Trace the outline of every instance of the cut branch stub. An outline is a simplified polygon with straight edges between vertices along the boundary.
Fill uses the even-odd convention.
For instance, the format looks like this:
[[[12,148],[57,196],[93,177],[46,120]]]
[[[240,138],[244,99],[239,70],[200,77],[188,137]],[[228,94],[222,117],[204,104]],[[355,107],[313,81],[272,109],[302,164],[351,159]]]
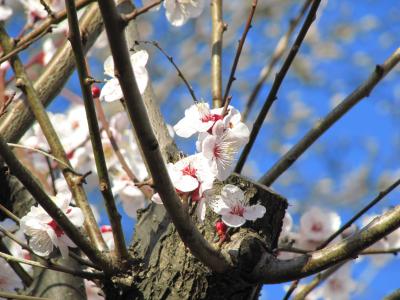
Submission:
[[[230,239],[221,245],[221,252],[231,261],[232,269],[223,274],[214,273],[193,256],[180,239],[163,206],[154,204],[139,212],[131,252],[142,262],[141,269],[138,273],[138,280],[134,283],[135,297],[143,299],[203,299],[248,299],[252,293],[255,285],[248,277],[265,251],[269,251],[276,247],[282,225],[282,221],[287,207],[287,202],[283,197],[266,187],[235,174],[224,182],[238,185],[248,195],[250,204],[259,203],[266,207],[266,214],[255,222],[248,222],[240,228],[231,231]],[[220,217],[208,208],[204,223],[196,219],[196,211],[193,207],[189,207],[198,228],[204,236],[216,249],[219,245],[216,239],[215,222]]]

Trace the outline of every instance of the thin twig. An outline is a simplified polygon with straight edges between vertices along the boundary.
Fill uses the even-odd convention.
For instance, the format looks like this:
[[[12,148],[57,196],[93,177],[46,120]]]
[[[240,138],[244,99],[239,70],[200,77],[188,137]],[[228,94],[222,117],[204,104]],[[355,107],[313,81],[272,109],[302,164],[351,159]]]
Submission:
[[[394,248],[390,249],[385,249],[365,250],[360,253],[360,255],[370,255],[385,254],[389,254],[398,255],[399,251],[400,253],[400,248]]]
[[[294,300],[304,300],[308,294],[326,280],[333,274],[341,268],[346,262],[342,262],[342,263],[336,265],[323,272],[318,274],[313,278],[311,282],[301,287],[294,297]]]
[[[48,298],[47,298],[31,296],[23,295],[9,292],[0,290],[0,297],[4,298],[5,299],[9,299],[26,300],[52,300]]]
[[[51,184],[51,188],[54,196],[58,194],[55,182],[56,180],[55,173],[54,175],[52,164],[49,158],[49,157],[46,156],[45,158],[48,169],[48,175],[50,176]]]
[[[356,104],[365,97],[369,96],[372,91],[375,87],[396,65],[400,60],[400,48],[397,48],[387,60],[381,65],[377,65],[374,71],[366,81],[359,86],[337,106],[324,118],[314,125],[297,144],[292,147],[278,162],[276,162],[268,172],[261,177],[260,182],[265,185],[269,186],[284,172],[325,132],[337,121],[342,117]]]
[[[305,0],[305,2],[302,6],[296,17],[292,18],[289,23],[289,27],[285,34],[280,38],[270,59],[267,65],[261,70],[260,75],[258,81],[254,87],[242,114],[242,121],[246,123],[250,110],[251,110],[260,91],[263,85],[268,78],[272,72],[276,64],[280,59],[283,55],[287,49],[292,34],[307,10],[312,1],[313,0]]]
[[[59,23],[63,21],[66,17],[66,10],[64,10],[56,13],[52,16],[47,17],[38,27],[34,29],[25,36],[18,39],[18,41],[12,51],[8,52],[7,54],[3,54],[0,58],[0,63],[1,63],[7,60],[11,57],[17,54],[27,48],[33,43],[41,38],[52,30],[51,26]],[[84,7],[92,2],[96,0],[77,0],[76,5],[77,9]]]
[[[297,280],[293,281],[291,285],[290,285],[283,298],[283,300],[288,300],[293,293],[295,289],[296,289],[298,285],[300,280]]]
[[[64,168],[68,168],[69,170],[70,171],[78,175],[82,175],[75,171],[67,164],[62,161],[56,157],[45,151],[40,149],[24,145],[12,143],[7,143],[7,145],[14,148],[18,148],[25,149],[39,153],[46,157],[51,159],[57,162],[63,166]]]
[[[223,34],[226,29],[226,26],[223,22],[223,0],[211,0],[211,19],[212,23],[211,42],[211,84],[212,104],[213,108],[217,108],[221,107],[223,103],[222,92],[222,56]]]
[[[235,74],[236,70],[246,38],[249,31],[252,26],[252,22],[258,1],[257,0],[253,0],[252,3],[250,12],[248,17],[246,23],[243,33],[239,41],[234,60],[231,70],[227,85],[224,93],[223,100],[223,104],[224,108],[222,116],[226,112],[230,101],[228,99],[231,86],[236,78],[235,79]]]
[[[71,239],[87,256],[92,262],[102,267],[106,271],[112,271],[114,268],[110,260],[108,259],[93,246],[71,222],[63,212],[51,199],[43,189],[38,181],[20,162],[12,151],[7,145],[1,135],[0,137],[0,154],[8,166],[12,174],[17,177],[35,199],[46,211],[53,219],[57,220],[57,223]]]
[[[130,21],[134,19],[138,16],[142,14],[147,12],[154,7],[155,7],[163,2],[165,0],[158,0],[150,3],[143,7],[138,9],[134,9],[131,13],[122,15],[121,17],[122,19],[125,23],[126,26],[129,22]]]
[[[80,179],[83,176],[78,176],[70,171],[71,165],[59,138],[52,124],[43,104],[40,100],[38,94],[28,76],[20,59],[16,54],[10,62],[16,76],[16,85],[26,95],[27,101],[31,110],[39,124],[42,131],[50,147],[52,154],[64,163],[69,168],[62,168],[62,172],[78,206],[80,207],[85,217],[84,225],[89,237],[97,249],[102,250],[107,249],[107,246],[100,231],[87,198]],[[4,51],[7,53],[11,51],[13,47],[13,42],[2,25],[0,28],[0,41]]]
[[[350,259],[354,259],[360,253],[381,239],[400,227],[400,204],[375,219],[369,224],[356,233],[339,242],[320,250],[315,251],[309,254],[301,255],[289,260],[280,260],[266,252],[261,260],[260,260],[250,276],[251,280],[261,283],[277,283],[295,280],[323,271],[336,264]]]
[[[253,146],[259,132],[270,109],[273,103],[277,99],[277,95],[280,87],[304,39],[315,18],[317,10],[321,1],[322,0],[315,0],[312,5],[304,22],[280,70],[276,75],[274,82],[261,110],[256,119],[253,125],[252,130],[250,134],[249,141],[246,145],[240,157],[235,169],[235,172],[240,173]]]
[[[153,190],[145,187],[146,184],[140,185],[138,184],[138,180],[125,159],[125,158],[121,152],[119,147],[110,128],[109,123],[106,117],[102,106],[100,102],[99,98],[95,98],[94,100],[98,117],[101,123],[103,128],[105,131],[113,149],[122,168],[126,174],[133,184],[137,186],[143,193],[147,199],[150,199],[153,194],[154,194]],[[149,186],[149,184],[146,185]]]
[[[124,27],[120,16],[117,11],[113,0],[98,1],[107,34],[114,62],[115,69],[126,103],[126,105],[136,136],[140,137],[139,142],[141,148],[158,192],[171,219],[184,243],[199,260],[216,272],[224,272],[230,267],[225,258],[208,243],[194,225],[187,211],[183,209],[182,204],[169,177],[160,149],[158,142],[152,129],[148,114],[136,82],[130,61],[130,57],[124,33]]]
[[[5,215],[11,219],[16,223],[19,224],[20,220],[17,216],[5,207],[0,203],[0,209]]]
[[[172,56],[167,53],[159,44],[158,42],[154,41],[135,41],[135,43],[140,44],[140,43],[153,45],[155,47],[165,56],[174,67],[177,71],[178,75],[182,80],[188,89],[192,97],[194,102],[197,103],[198,101],[192,86],[188,81],[180,69],[175,62]]]
[[[95,108],[91,90],[91,84],[87,80],[90,76],[87,69],[81,38],[77,14],[75,8],[74,0],[65,0],[68,18],[69,30],[69,38],[75,57],[78,74],[84,102],[89,131],[94,155],[101,193],[102,193],[112,229],[115,246],[115,253],[118,259],[125,260],[128,256],[126,245],[121,223],[121,216],[118,212],[115,201],[111,189],[111,183],[108,175],[108,171],[102,146],[101,137]]]
[[[51,263],[42,264],[42,263],[30,260],[28,260],[12,256],[2,252],[0,252],[0,257],[5,259],[7,261],[12,261],[20,263],[27,264],[32,266],[61,272],[66,273],[87,279],[95,279],[104,278],[104,273],[100,272],[90,272],[75,270],[59,265],[55,265]]]
[[[362,209],[347,222],[339,229],[329,237],[320,245],[318,246],[317,250],[319,250],[325,247],[338,236],[344,231],[348,228],[371,208],[375,205],[381,200],[388,194],[396,188],[400,183],[400,178],[399,178],[387,188],[379,193],[375,198]]]

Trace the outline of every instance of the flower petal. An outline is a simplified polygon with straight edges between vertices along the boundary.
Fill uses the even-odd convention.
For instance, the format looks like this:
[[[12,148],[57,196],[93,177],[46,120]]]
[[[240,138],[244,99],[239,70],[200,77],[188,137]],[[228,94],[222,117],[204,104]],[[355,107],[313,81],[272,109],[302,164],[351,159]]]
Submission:
[[[240,216],[231,214],[225,214],[227,215],[222,215],[222,221],[227,225],[231,227],[239,227],[243,225],[246,221],[246,219]]]
[[[253,221],[264,216],[266,209],[265,207],[259,204],[258,204],[247,207],[245,207],[245,209],[243,213],[243,216],[245,219]]]

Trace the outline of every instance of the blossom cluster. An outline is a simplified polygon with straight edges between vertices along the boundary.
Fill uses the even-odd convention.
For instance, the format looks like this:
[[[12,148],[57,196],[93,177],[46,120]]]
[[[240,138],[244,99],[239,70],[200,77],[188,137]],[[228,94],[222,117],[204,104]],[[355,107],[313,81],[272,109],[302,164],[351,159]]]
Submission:
[[[278,254],[278,258],[284,260],[290,259],[300,255],[289,250],[314,251],[325,241],[341,227],[341,218],[336,212],[314,206],[304,211],[300,217],[298,226],[295,226],[293,219],[290,213],[286,212],[283,222],[281,234],[279,240],[279,248],[282,249]],[[315,289],[312,293],[307,296],[307,299],[350,299],[351,294],[357,289],[356,282],[352,279],[351,264],[347,263],[326,280],[326,282],[319,288]],[[400,228],[369,247],[367,250],[376,250],[383,251],[391,249],[397,249],[400,245]],[[368,260],[376,267],[382,266],[394,256],[386,254],[376,254],[368,257]],[[357,226],[354,224],[346,229],[341,235],[334,239],[331,243],[335,243],[350,236],[358,231]],[[366,226],[378,215],[365,215],[358,224],[362,227]],[[362,255],[354,261],[357,263],[365,259]],[[300,285],[297,290],[302,290]]]
[[[242,190],[231,184],[226,184],[218,195],[213,187],[215,181],[224,181],[232,174],[236,155],[241,147],[247,143],[249,136],[249,129],[241,120],[241,116],[238,110],[230,105],[225,113],[223,108],[210,109],[208,104],[201,102],[193,105],[185,111],[185,116],[174,127],[176,134],[181,137],[188,138],[195,134],[199,134],[196,144],[197,153],[182,159],[175,163],[169,163],[167,167],[171,180],[178,194],[182,196],[190,197],[192,201],[198,201],[198,216],[204,221],[207,205],[216,213],[222,215],[222,220],[227,226],[238,227],[242,225],[248,220],[254,220],[261,217],[265,214],[265,207],[259,204],[249,205]],[[162,204],[160,196],[157,192],[152,198],[154,202]]]

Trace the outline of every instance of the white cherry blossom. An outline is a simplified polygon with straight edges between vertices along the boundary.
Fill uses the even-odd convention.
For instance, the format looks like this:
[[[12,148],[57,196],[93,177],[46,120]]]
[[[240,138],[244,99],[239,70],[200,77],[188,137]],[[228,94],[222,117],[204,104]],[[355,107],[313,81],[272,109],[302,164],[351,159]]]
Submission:
[[[169,22],[174,26],[181,26],[187,22],[191,18],[195,18],[199,16],[202,12],[204,7],[204,0],[164,0],[164,4],[166,11],[166,16]]]
[[[113,193],[118,195],[122,203],[123,208],[127,215],[133,218],[137,218],[137,210],[145,208],[146,204],[146,200],[143,193],[141,191],[128,177],[128,176],[123,173],[119,177],[113,180]]]
[[[103,295],[104,294],[101,288],[96,285],[93,281],[90,281],[85,279],[84,281],[87,300],[103,300],[105,299]]]
[[[167,166],[169,175],[174,186],[179,194],[186,194],[190,193],[192,200],[199,201],[203,198],[204,191],[211,189],[215,177],[215,173],[210,168],[207,162],[201,154],[197,154],[182,159],[174,164],[170,163]],[[160,197],[158,194],[153,195],[152,200],[157,203],[162,204]]]
[[[109,56],[104,63],[104,74],[112,78],[106,81],[106,83],[101,90],[100,99],[107,102],[111,102],[116,101],[124,97],[118,80],[115,76],[114,68],[114,64],[112,56]],[[147,86],[148,82],[148,73],[145,67],[147,63],[148,59],[148,54],[145,50],[141,50],[131,54],[130,58],[136,80],[140,93],[143,94]]]
[[[305,241],[306,240],[317,243],[322,242],[339,229],[341,222],[340,216],[336,212],[324,210],[318,207],[311,207],[301,216],[300,223],[300,233]]]
[[[222,189],[220,195],[216,195],[211,193],[207,195],[207,203],[214,211],[216,213],[222,216],[222,221],[227,225],[231,227],[239,227],[243,225],[248,220],[253,221],[264,216],[266,209],[265,207],[259,204],[251,205],[246,202],[244,192],[238,187],[231,184],[226,184]]]
[[[100,228],[100,230],[105,241],[110,251],[113,251],[115,248],[114,239],[111,226],[107,225],[102,225]]]
[[[5,21],[10,18],[13,12],[13,10],[8,6],[4,4],[0,4],[0,21]]]
[[[356,287],[356,283],[351,276],[351,264],[346,264],[328,278],[324,284],[317,292],[322,299],[329,300],[337,300],[335,299],[346,300],[351,299],[350,297],[351,293],[355,291]]]
[[[22,230],[29,238],[29,245],[36,254],[40,256],[47,256],[51,254],[55,245],[59,249],[63,257],[68,257],[68,247],[76,247],[76,246],[57,224],[55,220],[51,218],[45,210],[40,206],[32,206],[30,212],[21,219],[20,225]],[[71,199],[69,194],[58,193],[56,197],[52,197],[56,205],[65,213],[68,218],[75,226],[79,227],[83,225],[84,219],[82,212],[80,208],[69,206]]]
[[[242,145],[248,142],[249,134],[249,129],[241,120],[241,115],[236,109],[229,105],[226,115],[222,116],[223,108],[210,109],[208,103],[201,102],[192,105],[192,106],[185,110],[185,116],[173,127],[177,135],[182,137],[187,138],[196,133],[207,133],[214,135],[221,135],[228,131],[229,131],[230,135],[235,136],[238,142]]]
[[[201,154],[207,159],[210,166],[217,174],[216,177],[219,180],[224,181],[230,176],[233,171],[235,158],[242,144],[227,130],[224,134],[220,135],[211,135],[207,133],[200,134],[199,139],[199,145],[201,145]]]

